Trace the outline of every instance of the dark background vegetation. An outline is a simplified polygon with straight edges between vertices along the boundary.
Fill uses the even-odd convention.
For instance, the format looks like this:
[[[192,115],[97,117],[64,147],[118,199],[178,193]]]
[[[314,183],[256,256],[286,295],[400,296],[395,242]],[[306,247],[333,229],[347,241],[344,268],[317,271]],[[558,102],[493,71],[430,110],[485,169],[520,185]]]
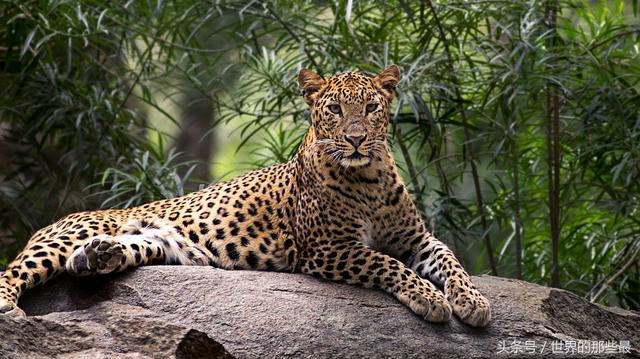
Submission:
[[[286,160],[294,152],[308,124],[308,114],[297,89],[295,74],[303,66],[324,74],[357,69],[374,74],[393,62],[404,70],[388,136],[403,175],[431,229],[456,252],[470,272],[495,274],[565,288],[596,302],[640,310],[640,20],[637,1],[294,1],[37,1],[0,1],[0,264],[11,260],[33,232],[72,211],[127,206],[178,195],[256,167]]]

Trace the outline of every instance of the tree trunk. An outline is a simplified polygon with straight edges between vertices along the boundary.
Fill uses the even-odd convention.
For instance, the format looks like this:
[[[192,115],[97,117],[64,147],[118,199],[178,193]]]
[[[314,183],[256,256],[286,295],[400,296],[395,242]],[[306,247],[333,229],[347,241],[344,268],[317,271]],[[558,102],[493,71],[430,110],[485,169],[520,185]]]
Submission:
[[[549,212],[551,239],[551,278],[550,285],[554,287],[560,287],[559,249],[560,235],[561,230],[560,225],[560,163],[561,159],[560,138],[560,108],[559,90],[556,84],[548,81],[546,86],[547,90],[546,113],[547,111],[547,137],[548,159],[548,180]],[[545,10],[549,32],[548,37],[548,45],[551,52],[553,53],[556,46],[557,36],[557,26],[556,22],[557,18],[558,6],[557,0],[547,1]],[[557,72],[554,66],[555,58],[548,64],[551,75]]]
[[[199,189],[197,183],[209,183],[211,179],[210,167],[214,143],[213,120],[213,110],[210,100],[195,90],[192,90],[187,93],[182,101],[182,110],[180,122],[181,126],[181,130],[176,138],[175,147],[176,151],[181,153],[180,160],[185,161],[196,161],[197,165],[192,174],[196,183],[187,183],[187,191],[194,191]],[[189,167],[182,167],[183,172],[178,175],[183,176]]]

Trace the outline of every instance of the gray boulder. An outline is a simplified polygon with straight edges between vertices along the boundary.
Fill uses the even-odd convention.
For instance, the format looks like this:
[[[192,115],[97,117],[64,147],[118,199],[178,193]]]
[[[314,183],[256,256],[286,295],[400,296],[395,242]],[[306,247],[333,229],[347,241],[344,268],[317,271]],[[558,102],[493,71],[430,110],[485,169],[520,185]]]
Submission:
[[[594,305],[571,293],[516,280],[485,276],[473,278],[492,303],[493,319],[487,328],[471,328],[454,319],[446,324],[430,324],[415,315],[383,292],[328,282],[299,274],[222,270],[208,267],[154,266],[145,267],[117,276],[77,279],[64,276],[26,294],[20,304],[30,317],[14,319],[0,316],[0,357],[139,358],[229,358],[233,356],[240,358],[403,358],[586,357],[640,357],[640,315],[634,312]]]

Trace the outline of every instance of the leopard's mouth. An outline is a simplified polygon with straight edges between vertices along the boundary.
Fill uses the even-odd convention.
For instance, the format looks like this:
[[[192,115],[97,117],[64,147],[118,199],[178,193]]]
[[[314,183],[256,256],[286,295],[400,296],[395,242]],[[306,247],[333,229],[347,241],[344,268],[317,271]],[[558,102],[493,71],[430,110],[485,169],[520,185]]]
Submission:
[[[371,162],[371,157],[363,154],[358,151],[354,151],[351,155],[345,156],[341,159],[340,164],[345,167],[361,167],[369,165]]]

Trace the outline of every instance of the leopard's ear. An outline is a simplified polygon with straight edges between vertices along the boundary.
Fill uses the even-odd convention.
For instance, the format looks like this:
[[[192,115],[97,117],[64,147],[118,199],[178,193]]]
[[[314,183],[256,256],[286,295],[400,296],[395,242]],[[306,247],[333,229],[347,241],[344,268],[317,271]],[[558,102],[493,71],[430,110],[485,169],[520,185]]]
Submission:
[[[398,66],[394,65],[390,65],[374,78],[374,81],[378,88],[380,92],[384,95],[387,100],[392,101],[396,93],[396,88],[398,83],[400,79],[400,70]]]
[[[299,87],[303,94],[305,102],[310,105],[314,102],[315,99],[313,95],[316,94],[324,83],[324,79],[319,75],[312,71],[307,69],[301,69],[298,75],[298,81]]]

